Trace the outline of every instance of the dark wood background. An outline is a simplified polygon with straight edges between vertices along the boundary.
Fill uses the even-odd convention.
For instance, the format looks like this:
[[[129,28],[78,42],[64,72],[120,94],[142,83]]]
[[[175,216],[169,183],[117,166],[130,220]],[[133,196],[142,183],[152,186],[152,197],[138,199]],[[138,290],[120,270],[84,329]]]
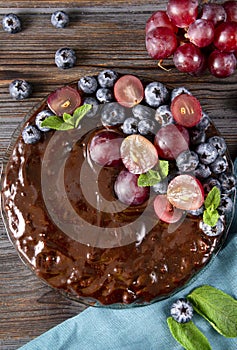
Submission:
[[[180,86],[184,85],[191,90],[196,97],[200,99],[203,108],[213,119],[215,123],[227,141],[232,159],[237,156],[237,73],[226,79],[217,79],[207,73],[200,77],[193,77],[178,72],[172,65],[172,60],[166,60],[165,66],[172,69],[168,72],[157,68],[157,63],[149,58],[145,50],[144,33],[145,22],[154,11],[166,8],[166,1],[123,0],[107,1],[68,1],[64,2],[56,1],[0,1],[0,19],[9,12],[17,13],[21,18],[23,25],[23,32],[13,35],[5,33],[0,26],[0,158],[4,155],[14,129],[31,108],[51,91],[68,82],[76,80],[86,74],[94,74],[106,67],[110,67],[122,72],[135,73],[144,77],[152,78],[172,86]],[[0,227],[0,350],[7,350],[16,349],[61,322],[83,311],[85,306],[68,300],[38,280],[34,275],[21,261],[8,239],[2,221]],[[31,98],[20,102],[13,101],[9,96],[8,87],[9,83],[16,78],[26,79],[33,84],[34,92]],[[78,59],[75,67],[64,71],[57,68],[54,63],[54,55],[57,49],[65,46],[73,48],[76,52]],[[65,9],[70,16],[70,25],[64,29],[55,29],[50,22],[51,13],[59,9]]]

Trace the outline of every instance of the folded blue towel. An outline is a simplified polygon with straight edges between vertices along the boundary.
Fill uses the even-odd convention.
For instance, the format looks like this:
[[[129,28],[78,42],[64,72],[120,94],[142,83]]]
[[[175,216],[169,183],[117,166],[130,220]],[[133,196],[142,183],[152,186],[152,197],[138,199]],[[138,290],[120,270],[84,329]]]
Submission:
[[[196,281],[171,298],[146,306],[119,310],[102,308],[90,307],[77,316],[67,320],[20,348],[20,350],[179,350],[184,349],[173,338],[170,333],[167,325],[166,320],[169,315],[171,305],[177,298],[186,296],[195,288],[204,284],[208,284],[220,289],[237,299],[237,215],[236,213],[226,244],[216,258],[211,262],[206,270],[198,277]],[[225,338],[217,333],[206,320],[195,314],[193,321],[206,336],[211,344],[213,350],[237,350],[237,338]],[[235,169],[237,174],[237,159],[235,162]]]

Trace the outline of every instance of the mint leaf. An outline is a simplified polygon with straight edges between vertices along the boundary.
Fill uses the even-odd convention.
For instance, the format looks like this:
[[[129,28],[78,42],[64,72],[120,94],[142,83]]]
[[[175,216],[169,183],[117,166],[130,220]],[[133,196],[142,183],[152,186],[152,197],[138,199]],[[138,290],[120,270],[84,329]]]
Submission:
[[[74,121],[74,125],[76,129],[77,127],[78,129],[79,123],[81,120],[92,107],[93,106],[89,104],[85,104],[81,106],[76,109],[73,114]]]
[[[154,170],[150,170],[147,172],[143,174],[140,174],[138,178],[138,186],[144,187],[147,186],[152,186],[163,180],[168,174],[169,169],[169,165],[168,161],[160,160],[158,165],[157,166]]]
[[[215,185],[208,194],[205,200],[204,204],[206,209],[212,206],[216,209],[219,207],[221,198],[220,193],[220,191]]]
[[[217,210],[213,208],[215,207],[213,206],[209,206],[203,213],[203,222],[208,225],[213,227],[214,226],[216,225],[220,216]]]
[[[177,341],[187,350],[200,350],[198,349],[207,350],[211,350],[211,346],[208,341],[207,339],[201,331],[196,327],[192,321],[185,323],[179,323],[176,321],[171,317],[170,316],[167,320],[167,321],[170,331],[172,335],[175,339]]]
[[[237,300],[233,298],[229,295],[211,286],[205,285],[195,289],[192,293],[188,295],[188,299],[192,304],[196,312],[198,313],[208,321],[216,331],[226,337],[237,337]]]
[[[63,119],[57,116],[51,116],[42,121],[41,126],[43,127],[45,126],[52,129],[57,130],[68,130],[73,128],[73,126],[64,122]]]
[[[63,116],[63,121],[67,123],[72,117],[70,114],[64,113]],[[69,123],[70,125],[70,122]]]

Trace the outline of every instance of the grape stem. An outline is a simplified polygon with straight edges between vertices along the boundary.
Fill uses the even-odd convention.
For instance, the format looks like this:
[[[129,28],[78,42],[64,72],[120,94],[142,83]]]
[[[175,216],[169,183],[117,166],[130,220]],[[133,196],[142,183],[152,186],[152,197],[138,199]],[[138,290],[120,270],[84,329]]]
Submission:
[[[160,61],[159,59],[158,66],[159,67],[164,70],[168,72],[169,70],[170,72],[171,68],[169,69],[165,68],[162,64],[163,62],[162,58]]]

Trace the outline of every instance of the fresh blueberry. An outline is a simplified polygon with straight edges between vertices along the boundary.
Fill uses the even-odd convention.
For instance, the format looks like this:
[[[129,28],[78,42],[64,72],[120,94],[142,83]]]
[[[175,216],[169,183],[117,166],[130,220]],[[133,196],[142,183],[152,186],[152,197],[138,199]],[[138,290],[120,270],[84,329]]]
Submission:
[[[210,138],[209,138],[207,142],[213,145],[216,149],[219,155],[221,156],[225,154],[227,148],[225,140],[222,137],[218,136],[214,136]]]
[[[191,210],[187,211],[188,213],[194,216],[198,216],[203,214],[204,210],[204,206],[201,206],[201,207],[195,210]]]
[[[141,135],[156,134],[157,130],[158,129],[157,124],[154,120],[148,119],[143,119],[145,120],[140,120],[138,124],[138,131]]]
[[[106,88],[99,88],[96,92],[96,97],[100,103],[105,103],[112,102],[113,100],[113,93],[110,89]]]
[[[162,104],[165,104],[169,96],[169,93],[166,87],[162,83],[158,82],[153,82],[149,84],[148,84],[145,89],[145,99],[148,105],[152,107],[158,107]]]
[[[137,119],[133,117],[130,117],[126,119],[125,120],[122,126],[122,129],[125,134],[136,134],[138,131],[138,119]]]
[[[36,126],[28,125],[23,129],[22,134],[23,139],[26,144],[32,144],[36,143],[40,140],[41,136],[41,132],[40,131]]]
[[[112,102],[104,105],[101,112],[101,121],[104,126],[112,126],[119,125],[123,123],[126,117],[126,111],[124,107],[116,102]]]
[[[167,125],[170,124],[174,123],[174,119],[172,114],[168,105],[162,105],[158,107],[156,111],[155,118],[157,121],[162,127]]]
[[[202,117],[200,121],[196,126],[197,129],[199,130],[206,131],[210,125],[210,119],[208,115],[204,112],[202,112]]]
[[[219,177],[219,179],[221,184],[222,192],[227,193],[225,194],[230,194],[234,192],[236,184],[236,178],[233,174],[226,172],[228,173],[222,173]]]
[[[190,302],[184,298],[181,298],[172,304],[170,312],[172,317],[178,322],[181,323],[186,323],[190,321],[192,319],[193,315],[193,308]]]
[[[165,194],[167,193],[168,183],[168,179],[166,178],[156,184],[152,186],[152,189],[155,193],[160,194]]]
[[[193,151],[187,150],[179,154],[177,158],[176,159],[176,164],[180,172],[189,172],[194,171],[197,167],[199,163],[199,159],[197,154]]]
[[[199,226],[202,231],[208,236],[217,236],[221,234],[224,230],[224,226],[223,221],[219,218],[216,225],[215,226],[211,226],[207,224],[206,224],[202,221],[200,221]]]
[[[91,94],[95,92],[98,86],[98,84],[96,78],[92,76],[84,76],[86,77],[82,77],[78,82],[78,88],[84,92],[84,93]]]
[[[201,143],[205,143],[206,139],[206,135],[205,131],[199,129],[194,127],[195,128],[190,129],[189,133],[190,137],[190,140],[191,144],[195,145],[199,145]]]
[[[209,166],[205,164],[199,163],[199,164],[195,170],[194,173],[195,176],[200,179],[205,179],[209,177],[210,175],[211,177],[211,171]]]
[[[32,87],[30,83],[24,80],[15,80],[11,82],[9,86],[9,92],[12,98],[16,100],[22,100],[27,98],[31,95],[32,91]]]
[[[17,33],[21,31],[21,22],[18,16],[14,14],[10,13],[10,14],[5,15],[2,20],[2,24],[3,30],[9,33],[13,34]]]
[[[86,117],[91,118],[96,116],[99,106],[99,103],[97,99],[93,97],[87,97],[86,99],[85,97],[83,104],[89,104],[93,107],[86,113]]]
[[[211,177],[209,178],[203,182],[203,188],[205,193],[208,194],[211,190],[213,187],[217,187],[220,191],[221,189],[221,183],[215,178]]]
[[[51,16],[51,22],[54,27],[58,28],[62,28],[66,27],[69,23],[69,18],[68,14],[63,11],[55,11]]]
[[[196,148],[196,150],[195,150],[199,157],[201,163],[206,164],[210,164],[213,162],[214,162],[218,155],[218,153],[216,149],[212,144],[208,143],[200,143]]]
[[[53,115],[54,115],[51,111],[47,110],[43,110],[37,114],[35,119],[35,123],[39,130],[43,132],[46,132],[50,130],[50,128],[46,127],[42,127],[41,125],[42,121],[43,121],[47,118]]]
[[[228,166],[228,162],[226,158],[226,156],[218,156],[214,162],[210,164],[210,169],[211,169],[213,173],[217,174],[221,174],[221,173],[225,172]]]
[[[140,120],[149,119],[154,119],[155,113],[154,109],[150,108],[150,107],[139,104],[137,104],[132,108],[132,112],[134,117]]]
[[[76,61],[76,56],[75,51],[69,48],[61,48],[57,50],[55,54],[55,63],[59,69],[67,69],[71,68],[75,65]]]
[[[98,74],[98,79],[99,85],[103,88],[110,88],[114,86],[114,84],[118,78],[118,74],[114,71],[109,69],[107,69]]]
[[[192,95],[192,94],[187,88],[182,86],[183,87],[178,87],[172,90],[171,95],[171,101],[176,97],[180,95],[181,94],[187,94]]]
[[[221,214],[227,215],[232,213],[233,207],[233,202],[231,198],[224,194],[222,194],[221,197],[220,206],[218,208],[218,212]]]

